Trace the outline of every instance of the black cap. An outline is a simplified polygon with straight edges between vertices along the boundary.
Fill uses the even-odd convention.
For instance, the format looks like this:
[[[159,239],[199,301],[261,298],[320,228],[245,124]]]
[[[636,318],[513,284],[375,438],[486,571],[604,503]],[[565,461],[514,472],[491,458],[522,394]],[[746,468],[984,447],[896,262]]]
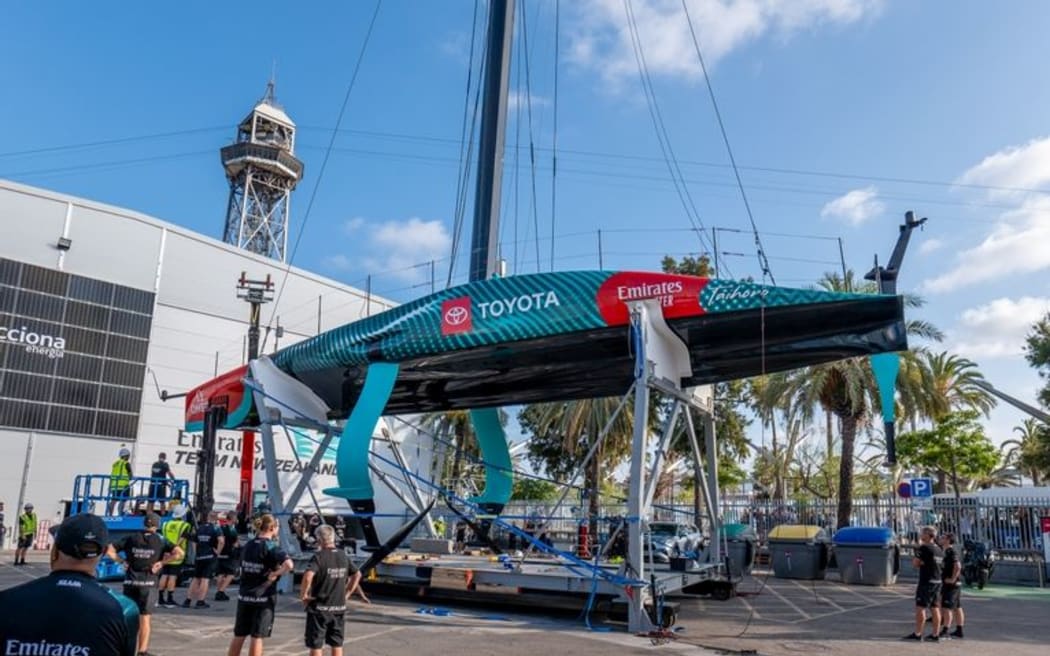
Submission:
[[[144,525],[147,529],[150,528],[156,528],[160,526],[160,518],[158,514],[150,512],[146,514],[144,518]]]
[[[59,551],[72,557],[83,560],[100,556],[104,553],[108,540],[108,530],[102,519],[95,515],[86,513],[71,516],[64,520],[58,528],[55,537],[55,544]]]
[[[158,458],[161,460],[165,460],[166,458],[166,453],[162,452],[161,452],[158,454]]]

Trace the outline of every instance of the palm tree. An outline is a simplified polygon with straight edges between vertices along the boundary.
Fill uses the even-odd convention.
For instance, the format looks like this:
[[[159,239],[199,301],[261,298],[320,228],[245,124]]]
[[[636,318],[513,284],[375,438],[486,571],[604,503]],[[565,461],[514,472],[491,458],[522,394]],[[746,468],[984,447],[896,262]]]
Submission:
[[[468,467],[481,459],[480,448],[476,438],[468,409],[442,412],[435,412],[424,415],[421,421],[422,427],[435,435],[451,436],[451,446],[455,449],[451,462],[446,458],[441,476],[441,484],[450,488],[458,495],[462,495],[464,491],[460,486],[464,461],[466,459]]]
[[[596,535],[599,512],[599,492],[604,471],[611,471],[630,454],[634,426],[632,405],[628,402],[612,422],[613,415],[623,399],[618,397],[534,404],[524,408],[519,416],[523,428],[533,435],[529,445],[530,458],[535,465],[543,465],[549,476],[566,480],[572,475],[603,429],[609,424],[609,429],[585,471],[585,488],[588,492],[588,513],[590,520],[591,535]],[[654,423],[655,411],[649,422]]]
[[[1047,448],[1050,444],[1050,430],[1033,418],[1028,418],[1019,426],[1015,426],[1013,430],[1020,436],[1015,439],[1010,439],[1003,442],[1004,460],[1006,464],[1014,467],[1022,474],[1031,478],[1034,486],[1041,486],[1043,479],[1043,474],[1049,470]]]
[[[791,426],[798,421],[793,417],[789,394],[789,378],[785,373],[759,376],[750,380],[748,387],[752,408],[764,427],[770,428],[772,441],[771,448],[774,481],[773,497],[778,500],[783,500],[786,496],[786,481],[788,470],[798,438],[801,434],[800,426]],[[782,446],[778,438],[778,426],[777,415],[778,411],[788,424],[789,432],[786,444]]]
[[[814,409],[820,408],[836,416],[839,421],[841,449],[839,467],[839,498],[837,512],[837,527],[849,526],[852,509],[855,449],[859,429],[870,420],[872,408],[877,408],[880,398],[868,358],[853,358],[804,368],[788,375],[788,385],[794,410],[806,421],[812,421]],[[857,280],[852,271],[847,271],[844,276],[829,272],[818,282],[818,286],[826,291],[872,293],[877,291],[874,284]],[[944,335],[928,322],[911,320],[906,323],[910,335],[926,339],[939,340]],[[924,303],[920,297],[905,295],[905,304],[909,307],[919,307]],[[916,381],[924,380],[921,373]]]
[[[996,404],[994,397],[980,384],[986,380],[975,363],[963,357],[945,352],[935,354],[927,352],[923,354],[930,378],[928,415],[933,421],[943,417],[953,410],[960,409],[975,409],[987,415]]]

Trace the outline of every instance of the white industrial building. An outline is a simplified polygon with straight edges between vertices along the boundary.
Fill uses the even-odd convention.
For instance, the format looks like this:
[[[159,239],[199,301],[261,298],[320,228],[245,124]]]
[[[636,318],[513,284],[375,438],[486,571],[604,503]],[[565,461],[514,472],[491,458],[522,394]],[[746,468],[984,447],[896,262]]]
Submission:
[[[77,474],[107,473],[122,444],[131,449],[134,474],[146,475],[158,452],[165,451],[177,477],[193,480],[194,467],[185,461],[195,447],[182,431],[183,399],[162,401],[154,383],[171,393],[182,392],[245,361],[248,305],[236,297],[236,285],[243,272],[255,280],[270,276],[278,286],[281,347],[389,307],[390,303],[345,285],[139,213],[20,184],[0,180],[0,217],[6,237],[0,241],[0,501],[6,502],[7,526],[13,525],[19,500],[34,503],[41,521],[59,519]],[[236,500],[238,470],[218,466],[216,504],[230,508]],[[276,330],[267,337],[263,352],[272,352],[277,345]],[[274,307],[263,306],[264,327]],[[277,443],[287,458],[293,447]],[[318,489],[332,480],[319,476]],[[262,471],[258,471],[255,488],[261,488]]]

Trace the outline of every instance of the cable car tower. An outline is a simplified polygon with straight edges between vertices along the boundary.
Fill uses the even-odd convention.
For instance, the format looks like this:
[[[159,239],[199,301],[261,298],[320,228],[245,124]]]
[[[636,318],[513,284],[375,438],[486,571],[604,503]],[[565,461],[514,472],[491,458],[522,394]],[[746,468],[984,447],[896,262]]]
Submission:
[[[287,229],[291,193],[302,177],[303,163],[294,156],[296,126],[275,100],[275,82],[271,77],[264,96],[238,126],[235,143],[221,148],[221,158],[230,186],[230,191],[224,231],[224,242],[284,262],[287,250]]]

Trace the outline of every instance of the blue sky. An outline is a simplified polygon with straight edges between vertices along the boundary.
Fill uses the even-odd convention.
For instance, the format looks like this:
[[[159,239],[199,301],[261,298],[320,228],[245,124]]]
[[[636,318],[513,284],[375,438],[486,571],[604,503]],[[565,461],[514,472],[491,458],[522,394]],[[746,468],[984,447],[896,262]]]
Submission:
[[[304,215],[374,3],[315,3],[294,9],[286,3],[185,3],[173,6],[20,3],[7,6],[0,48],[1,177],[135,209],[219,237],[228,190],[217,153],[258,98],[276,61],[278,98],[300,127],[298,155],[306,162],[306,177],[293,199],[292,235],[303,234],[294,264],[358,285],[372,273],[374,290],[402,301],[427,291],[429,267],[409,268],[436,258],[440,278],[447,273],[474,2],[385,0],[332,155],[305,228]],[[1050,247],[1050,127],[1047,123],[1050,4],[1023,0],[1002,7],[973,2],[846,0],[689,1],[732,144],[777,283],[802,287],[839,265],[836,241],[779,236],[793,234],[842,237],[848,266],[866,272],[876,252],[886,258],[905,210],[931,218],[914,242],[900,286],[928,299],[922,315],[949,333],[949,346],[978,361],[992,383],[1029,400],[1039,382],[1018,354],[1026,326],[1050,308]],[[598,266],[597,231],[602,230],[605,268],[656,268],[661,255],[704,251],[671,184],[643,94],[620,0],[562,2],[559,45],[557,205],[553,223],[556,270]],[[749,228],[677,0],[631,2],[660,111],[704,227]],[[504,188],[503,252],[513,273],[550,269],[555,50],[554,0],[526,0],[524,13],[530,45],[531,133],[536,155],[536,211],[533,215],[524,60],[519,53],[512,82],[518,101],[509,129]],[[750,235],[725,231],[719,241],[728,273],[760,277]],[[994,440],[1004,440],[1021,415],[1000,407],[989,421]],[[77,148],[70,145],[127,138],[123,143]],[[173,131],[177,137],[136,138]]]

